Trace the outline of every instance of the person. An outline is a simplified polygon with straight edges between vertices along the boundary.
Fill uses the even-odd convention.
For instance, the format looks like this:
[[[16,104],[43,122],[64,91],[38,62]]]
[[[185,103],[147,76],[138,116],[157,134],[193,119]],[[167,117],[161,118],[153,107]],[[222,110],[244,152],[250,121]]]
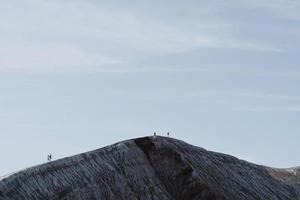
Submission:
[[[47,160],[50,162],[52,159],[52,154],[50,154],[47,156]]]
[[[154,138],[156,136],[156,132],[154,132]]]
[[[168,138],[170,133],[168,132],[167,132],[167,133]]]

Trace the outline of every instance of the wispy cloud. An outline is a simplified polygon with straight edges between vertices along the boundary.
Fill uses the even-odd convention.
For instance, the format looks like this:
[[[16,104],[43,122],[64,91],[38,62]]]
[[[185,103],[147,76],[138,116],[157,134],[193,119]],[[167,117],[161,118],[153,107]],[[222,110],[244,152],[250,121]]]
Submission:
[[[244,4],[247,4],[252,7],[256,8],[260,8],[279,18],[283,18],[293,20],[300,20],[300,15],[299,11],[300,7],[300,3],[299,1],[291,0],[276,0],[272,1],[268,0],[262,0],[258,1],[250,1]]]
[[[58,45],[58,46],[18,47],[4,47],[0,48],[0,70],[8,71],[21,70],[36,69],[43,68],[58,69],[61,67],[70,68],[68,67],[88,66],[108,64],[114,63],[118,61],[102,56],[95,57],[97,56],[92,57],[91,55],[87,54],[79,48],[71,45]]]
[[[181,103],[197,103],[197,105],[206,110],[232,111],[263,112],[300,112],[300,96],[296,95],[277,94],[252,92],[224,91],[211,91],[207,90],[199,91],[192,91],[176,89],[177,90],[156,90],[152,92],[150,91],[144,92],[140,91],[137,93],[133,91],[111,91],[107,94],[110,95],[117,96],[123,98],[128,98],[137,100],[150,101],[167,101]]]
[[[231,110],[238,111],[255,112],[300,112],[300,106],[294,106],[296,107],[290,106],[273,106],[266,105],[262,106],[234,106],[230,108]]]
[[[300,96],[287,95],[281,94],[271,94],[265,93],[247,92],[227,92],[223,93],[223,94],[231,96],[247,97],[252,98],[264,99],[281,100],[298,101],[300,101]]]
[[[192,96],[194,97],[201,96],[202,98],[205,96],[208,98],[212,98],[223,99],[220,107],[219,108],[227,110],[240,111],[267,112],[300,112],[300,96],[296,95],[276,94],[267,93],[247,92],[239,92],[221,91],[217,92],[216,90],[211,92],[207,92],[203,94],[197,95]]]
[[[204,90],[202,91],[193,91],[187,92],[181,91],[186,95],[184,96],[192,98],[203,97],[224,97],[231,98],[233,99],[242,97],[256,99],[264,99],[279,100],[296,101],[300,101],[300,96],[298,95],[275,94],[269,93],[256,92],[240,91],[234,91],[214,90]]]
[[[282,49],[267,43],[253,41],[241,38],[236,38],[230,33],[233,28],[231,24],[218,15],[218,8],[213,4],[202,4],[209,12],[198,11],[192,3],[187,5],[186,10],[181,10],[182,14],[178,15],[177,11],[182,5],[176,7],[176,3],[168,6],[162,2],[160,6],[160,13],[151,12],[139,12],[146,6],[135,6],[122,8],[116,5],[91,1],[41,1],[32,0],[28,1],[18,1],[0,2],[0,18],[7,19],[0,22],[1,45],[0,70],[10,69],[19,70],[53,67],[77,67],[96,66],[100,67],[105,64],[125,62],[132,63],[147,56],[165,55],[183,52],[199,48],[234,49],[257,51],[278,51]]]

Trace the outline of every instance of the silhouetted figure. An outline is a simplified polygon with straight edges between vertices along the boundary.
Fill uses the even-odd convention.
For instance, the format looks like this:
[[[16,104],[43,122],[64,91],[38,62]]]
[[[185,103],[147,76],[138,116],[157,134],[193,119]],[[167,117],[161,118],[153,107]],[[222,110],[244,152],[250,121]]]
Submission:
[[[156,136],[156,132],[154,132],[154,138]]]
[[[170,134],[168,131],[167,134],[168,138]]]
[[[52,159],[52,154],[49,154],[47,157],[48,162],[50,162]]]

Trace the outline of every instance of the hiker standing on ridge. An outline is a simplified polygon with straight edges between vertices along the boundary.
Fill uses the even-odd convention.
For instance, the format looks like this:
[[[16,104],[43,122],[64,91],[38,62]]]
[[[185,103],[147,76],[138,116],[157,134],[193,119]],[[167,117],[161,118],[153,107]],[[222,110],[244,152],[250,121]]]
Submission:
[[[156,132],[154,132],[154,137],[156,137]]]
[[[50,162],[52,159],[52,154],[49,154],[47,157],[48,162]]]
[[[167,137],[169,137],[170,133],[168,131],[167,133]]]

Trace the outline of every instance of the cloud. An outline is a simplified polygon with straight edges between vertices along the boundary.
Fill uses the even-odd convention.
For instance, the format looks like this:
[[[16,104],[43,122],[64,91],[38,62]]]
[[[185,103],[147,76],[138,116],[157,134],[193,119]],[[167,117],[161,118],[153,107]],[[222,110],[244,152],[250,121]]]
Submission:
[[[0,47],[0,70],[9,71],[33,69],[37,69],[41,67],[49,69],[53,69],[61,67],[75,67],[84,66],[88,67],[96,65],[101,65],[114,63],[118,61],[116,61],[107,57],[93,57],[87,54],[79,48],[71,45],[57,45],[53,46],[41,46],[19,47]]]
[[[220,38],[214,37],[216,38],[211,37],[210,39],[209,37],[205,38],[201,37],[197,38],[196,36],[195,40],[196,42],[199,46],[197,47],[207,47],[219,49],[228,49],[228,50],[232,49],[243,50],[252,51],[265,52],[263,51],[270,52],[281,52],[282,50],[280,48],[268,45],[260,44],[253,42],[246,41],[242,40],[236,40],[229,38]]]
[[[148,73],[155,72],[153,73],[159,72],[157,73],[164,72],[168,72],[166,73],[173,72],[171,73],[190,72],[206,72],[211,71],[211,70],[207,68],[203,68],[197,67],[199,68],[185,67],[181,67],[159,66],[143,67],[145,66],[137,67],[131,67],[125,66],[121,67],[117,65],[113,65],[115,66],[107,66],[109,67],[104,66],[94,70],[98,72],[109,73]]]
[[[261,0],[257,1],[250,1],[246,3],[249,6],[256,8],[262,9],[270,14],[279,18],[287,19],[292,20],[300,20],[300,15],[299,11],[300,7],[300,3],[299,1],[291,0],[271,0],[273,1],[267,0]]]
[[[171,90],[156,90],[152,93],[148,91],[144,93],[145,92],[134,93],[136,92],[122,91],[113,91],[110,95],[115,95],[124,98],[130,98],[148,101],[159,101],[163,100],[186,104],[191,102],[196,103],[202,109],[208,110],[231,111],[263,112],[300,112],[300,96],[298,95],[275,94],[267,93],[250,92],[228,91],[217,91],[209,90],[195,91],[183,90],[175,89]]]
[[[298,95],[275,94],[269,93],[250,92],[248,91],[234,91],[214,90],[203,90],[201,91],[194,91],[186,92],[188,91],[183,91],[181,92],[185,94],[184,96],[191,98],[204,97],[225,97],[234,99],[244,97],[242,98],[262,99],[277,100],[296,101],[300,101],[300,96]]]
[[[199,48],[234,49],[257,51],[281,51],[278,47],[259,41],[236,38],[231,34],[232,24],[228,21],[223,20],[214,4],[203,3],[203,8],[206,12],[196,9],[193,3],[185,5],[182,10],[182,4],[177,2],[172,4],[159,3],[159,12],[146,7],[157,8],[156,4],[148,2],[121,7],[117,4],[91,1],[39,1],[35,0],[25,1],[0,1],[0,17],[7,20],[1,20],[0,40],[2,56],[0,56],[0,70],[13,69],[35,69],[51,66],[63,68],[73,66],[79,67],[94,66],[100,67],[111,63],[123,65],[126,63],[131,64],[146,57],[159,56],[183,52]],[[182,12],[179,16],[178,11]]]
[[[231,110],[236,111],[256,112],[300,112],[300,106],[294,106],[296,107],[290,106],[273,106],[265,105],[263,106],[235,106],[230,108]]]
[[[217,99],[220,104],[218,107],[221,109],[237,111],[268,112],[300,112],[300,95],[273,94],[269,93],[247,92],[223,91],[207,91],[202,93],[196,94],[198,93],[187,95],[194,99],[199,97],[204,98]]]

